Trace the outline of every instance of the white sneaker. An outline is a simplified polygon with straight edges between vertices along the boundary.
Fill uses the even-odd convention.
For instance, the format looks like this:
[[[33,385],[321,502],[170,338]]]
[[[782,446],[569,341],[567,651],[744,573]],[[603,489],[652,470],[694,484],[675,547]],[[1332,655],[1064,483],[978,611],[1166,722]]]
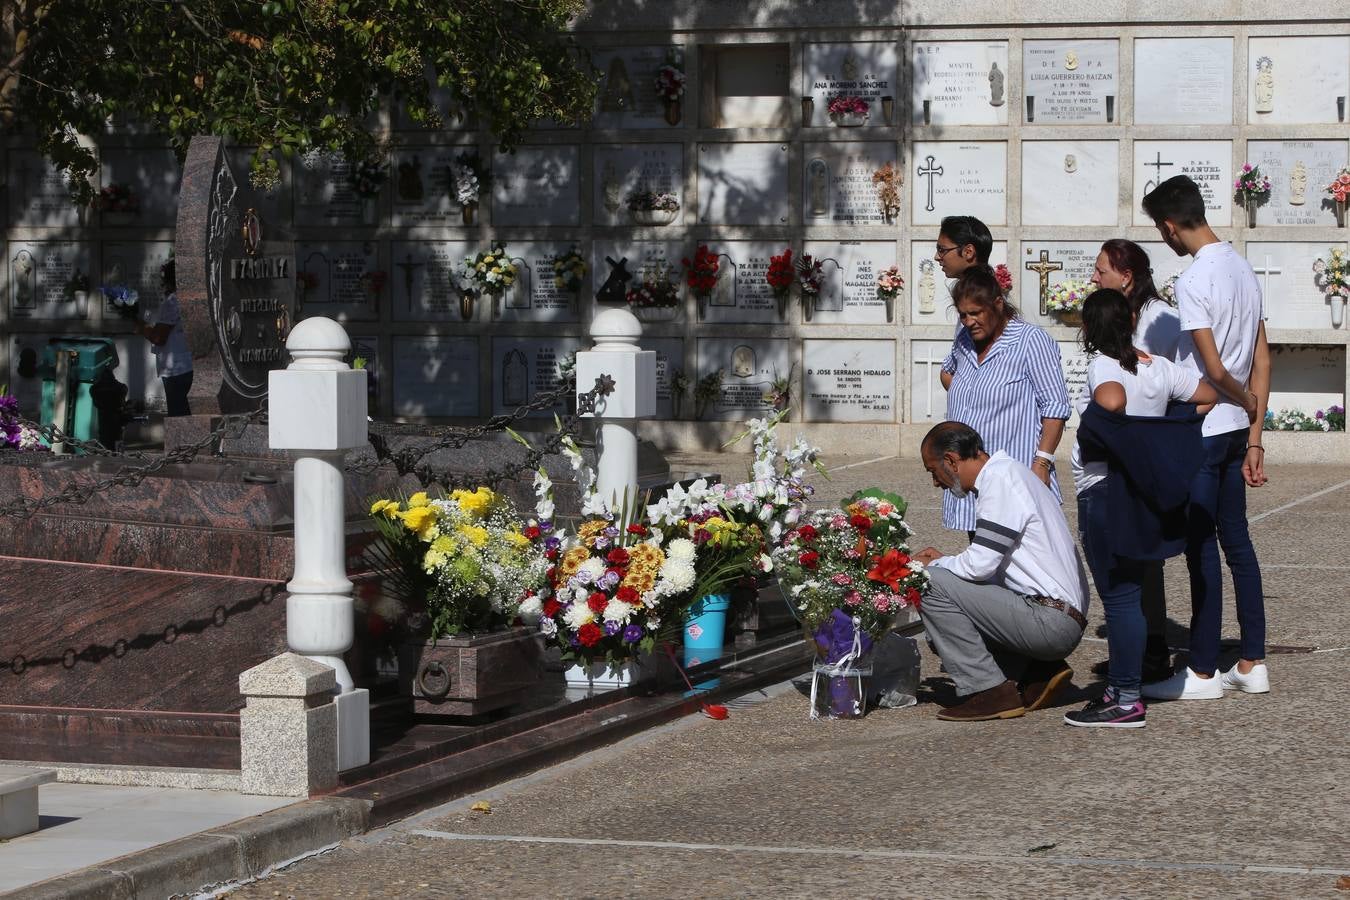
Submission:
[[[1270,691],[1268,669],[1264,663],[1258,663],[1245,675],[1240,672],[1236,664],[1229,670],[1223,673],[1219,678],[1223,690],[1237,690],[1247,693],[1266,693]]]
[[[1141,694],[1144,698],[1167,700],[1202,700],[1221,699],[1223,695],[1223,687],[1220,677],[1200,678],[1191,668],[1187,667],[1166,680],[1142,685]]]

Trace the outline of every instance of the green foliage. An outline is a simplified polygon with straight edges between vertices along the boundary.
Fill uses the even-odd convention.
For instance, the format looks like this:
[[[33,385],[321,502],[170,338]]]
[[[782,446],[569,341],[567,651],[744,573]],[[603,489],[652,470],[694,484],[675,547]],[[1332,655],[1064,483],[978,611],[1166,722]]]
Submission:
[[[444,117],[475,117],[509,150],[532,122],[547,119],[571,125],[590,115],[596,82],[589,59],[564,30],[584,8],[583,0],[517,0],[509,5],[476,0],[114,0],[7,0],[0,30],[0,123],[7,134],[24,127],[34,133],[39,150],[68,175],[74,195],[87,204],[98,164],[92,140],[114,123],[136,122],[167,135],[181,157],[193,135],[218,134],[241,146],[255,147],[253,181],[262,188],[277,182],[280,157],[317,149],[339,151],[352,161],[372,158],[377,152],[376,115],[388,99],[404,106],[412,122],[428,129],[441,129]]]

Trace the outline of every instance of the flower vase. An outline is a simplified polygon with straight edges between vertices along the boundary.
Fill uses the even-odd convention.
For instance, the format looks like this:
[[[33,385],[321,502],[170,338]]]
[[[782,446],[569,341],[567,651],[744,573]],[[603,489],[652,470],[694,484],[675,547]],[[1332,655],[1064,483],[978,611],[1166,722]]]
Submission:
[[[473,319],[476,294],[471,291],[465,291],[460,293],[459,308],[462,319],[467,321]]]
[[[684,641],[683,665],[687,668],[719,660],[722,655],[730,597],[726,594],[711,594],[700,598],[685,614],[682,632]],[[700,682],[697,689],[710,689],[720,685],[720,679],[716,678]]]
[[[475,218],[476,204],[472,203],[462,204],[462,223],[467,226],[474,224]]]
[[[375,197],[364,197],[361,202],[361,224],[365,226],[373,226],[377,224],[378,209],[377,208],[377,201]]]
[[[817,294],[804,293],[802,295],[802,305],[804,320],[808,323],[812,321],[815,309],[815,305]]]
[[[638,681],[641,676],[641,667],[635,659],[625,663],[612,666],[603,662],[588,665],[574,664],[567,667],[564,671],[565,684],[568,689],[594,690],[599,689],[613,689],[630,687]]]
[[[649,322],[668,322],[676,319],[679,312],[679,306],[631,306],[631,310],[640,321]]]
[[[1350,200],[1333,200],[1333,207],[1336,219],[1337,227],[1343,228],[1347,227],[1347,207],[1350,206]]]
[[[889,323],[893,322],[895,301],[896,297],[889,295],[883,297],[886,315],[886,322]]]
[[[636,209],[630,211],[633,222],[641,226],[665,226],[674,222],[678,214],[678,210],[658,209]]]
[[[873,638],[859,629],[859,620],[836,608],[829,618],[810,635],[816,652],[811,693],[811,718],[850,719],[861,718],[865,712],[867,693],[872,672],[872,658]]]
[[[1066,311],[1059,311],[1052,313],[1060,324],[1068,327],[1081,328],[1082,324],[1082,315],[1081,310],[1070,310]]]
[[[841,113],[833,116],[832,120],[837,127],[858,127],[866,124],[868,117],[866,114],[856,113]]]
[[[775,291],[775,298],[777,307],[777,311],[780,321],[786,321],[786,313],[787,307],[790,297],[790,290]]]
[[[1254,198],[1247,198],[1243,204],[1246,211],[1247,225],[1248,228],[1257,228],[1257,205]]]
[[[74,291],[72,298],[75,303],[77,317],[82,319],[87,317],[89,306],[89,291]]]
[[[682,104],[680,99],[667,99],[664,104],[664,118],[668,125],[672,126],[676,126],[680,123],[682,115]]]
[[[1333,328],[1341,328],[1344,320],[1345,299],[1339,296],[1335,296],[1330,299],[1331,320]]]

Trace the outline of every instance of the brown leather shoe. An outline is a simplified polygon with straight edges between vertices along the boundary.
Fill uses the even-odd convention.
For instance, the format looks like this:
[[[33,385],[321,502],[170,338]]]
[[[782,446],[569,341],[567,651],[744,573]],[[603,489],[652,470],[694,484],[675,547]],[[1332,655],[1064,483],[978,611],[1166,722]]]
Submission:
[[[1006,681],[1001,684],[966,697],[963,702],[938,712],[937,719],[949,721],[975,721],[1021,717],[1025,711],[1022,700],[1015,684],[1011,681]]]
[[[1034,661],[1028,665],[1021,691],[1021,696],[1027,712],[1046,708],[1072,679],[1073,671],[1063,659],[1050,662]]]

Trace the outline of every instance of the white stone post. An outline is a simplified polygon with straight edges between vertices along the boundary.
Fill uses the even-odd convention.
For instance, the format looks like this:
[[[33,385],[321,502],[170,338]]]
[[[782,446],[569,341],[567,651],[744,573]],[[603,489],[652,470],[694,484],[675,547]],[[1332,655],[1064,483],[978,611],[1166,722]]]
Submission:
[[[343,361],[351,343],[341,324],[319,316],[298,323],[286,341],[293,360],[287,369],[272,371],[269,376],[269,447],[294,451],[294,576],[287,586],[287,639],[290,650],[333,668],[336,680],[338,770],[343,770],[369,762],[369,692],[356,689],[341,655],[352,645],[354,630],[352,586],[345,569],[345,494],[343,464],[346,452],[367,442],[367,372],[352,369]]]
[[[654,351],[641,351],[637,343],[642,333],[641,323],[631,312],[621,307],[601,311],[593,320],[590,333],[595,342],[594,349],[577,353],[576,370],[578,395],[590,391],[597,377],[607,376],[614,381],[614,391],[606,397],[598,398],[593,416],[601,420],[598,434],[597,493],[616,510],[626,494],[630,504],[637,498],[638,463],[636,419],[654,417],[656,410],[656,355]]]

